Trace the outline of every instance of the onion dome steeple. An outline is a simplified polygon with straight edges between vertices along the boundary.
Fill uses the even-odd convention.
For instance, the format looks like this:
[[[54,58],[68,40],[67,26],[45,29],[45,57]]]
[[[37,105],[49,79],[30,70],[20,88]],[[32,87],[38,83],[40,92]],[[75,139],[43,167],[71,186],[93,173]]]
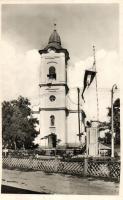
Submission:
[[[51,35],[50,34],[48,45],[44,48],[46,49],[50,49],[48,48],[55,49],[62,49],[61,44],[61,40],[59,35],[56,30],[56,24],[54,24],[54,30]]]
[[[62,48],[61,43],[61,39],[59,35],[56,30],[56,24],[54,24],[54,29],[52,33],[49,38],[48,44],[44,49],[40,50],[39,51],[40,54],[45,53],[49,52],[48,51],[48,49],[51,49],[56,51],[54,52],[60,53],[61,52],[65,53],[65,58],[66,64],[69,59],[69,51],[68,53],[67,49]]]
[[[59,43],[57,44],[61,45],[61,40],[59,35],[56,30],[56,24],[54,24],[54,30],[49,39],[49,40],[48,44],[53,43]]]

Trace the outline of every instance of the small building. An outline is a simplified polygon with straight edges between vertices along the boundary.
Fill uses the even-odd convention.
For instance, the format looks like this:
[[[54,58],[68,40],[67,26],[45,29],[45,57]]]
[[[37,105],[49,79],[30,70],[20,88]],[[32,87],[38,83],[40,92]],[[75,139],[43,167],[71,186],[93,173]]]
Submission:
[[[111,149],[111,148],[103,144],[99,143],[99,155],[102,156],[106,156],[110,155]]]

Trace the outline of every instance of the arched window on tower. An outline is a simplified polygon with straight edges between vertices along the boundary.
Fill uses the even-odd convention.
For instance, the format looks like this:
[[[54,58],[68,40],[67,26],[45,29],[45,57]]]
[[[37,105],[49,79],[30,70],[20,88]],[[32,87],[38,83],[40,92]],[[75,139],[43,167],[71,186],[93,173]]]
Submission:
[[[55,124],[55,117],[56,116],[52,115],[50,117],[50,122],[51,126],[54,126]]]
[[[49,69],[49,74],[46,76],[50,78],[48,79],[55,79],[56,81],[56,70],[54,66],[51,66]]]

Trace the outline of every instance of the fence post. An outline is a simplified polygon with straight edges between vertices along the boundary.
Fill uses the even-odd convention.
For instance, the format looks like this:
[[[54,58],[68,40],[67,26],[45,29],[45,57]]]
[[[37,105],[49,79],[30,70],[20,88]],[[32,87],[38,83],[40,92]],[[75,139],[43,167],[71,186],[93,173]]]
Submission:
[[[59,161],[56,155],[55,158],[55,168],[54,166],[55,172],[58,172]]]
[[[33,167],[33,157],[31,155],[29,158],[29,166],[30,164],[29,168],[32,169]]]
[[[10,154],[8,154],[8,159],[7,157],[8,160],[7,167],[10,167],[11,169],[12,165],[12,158]],[[9,164],[8,165],[8,163],[9,163]]]
[[[87,174],[88,168],[88,158],[86,156],[84,159],[84,176],[87,176],[88,172]]]

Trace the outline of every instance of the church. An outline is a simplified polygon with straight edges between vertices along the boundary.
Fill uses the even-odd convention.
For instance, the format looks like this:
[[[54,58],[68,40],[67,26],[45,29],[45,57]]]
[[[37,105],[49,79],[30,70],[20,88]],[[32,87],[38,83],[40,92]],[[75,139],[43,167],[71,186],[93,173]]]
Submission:
[[[67,72],[67,68],[68,60],[70,59],[68,50],[62,47],[61,40],[61,39],[55,27],[49,39],[48,43],[46,47],[40,50],[39,50],[41,62],[40,67],[40,85],[39,83],[40,91],[40,126],[41,146],[44,146],[48,148],[52,148],[56,146],[56,142],[60,145],[67,146],[70,142],[74,143],[76,137],[78,132],[78,122],[77,113],[72,115],[74,115],[74,120],[75,124],[71,123],[69,119],[70,119],[70,115],[71,115],[68,108],[67,107],[67,96],[69,92],[69,88],[67,82],[68,77]],[[74,137],[73,142],[71,139],[73,138],[72,133],[73,132],[69,132],[69,126],[73,126],[73,130]]]

